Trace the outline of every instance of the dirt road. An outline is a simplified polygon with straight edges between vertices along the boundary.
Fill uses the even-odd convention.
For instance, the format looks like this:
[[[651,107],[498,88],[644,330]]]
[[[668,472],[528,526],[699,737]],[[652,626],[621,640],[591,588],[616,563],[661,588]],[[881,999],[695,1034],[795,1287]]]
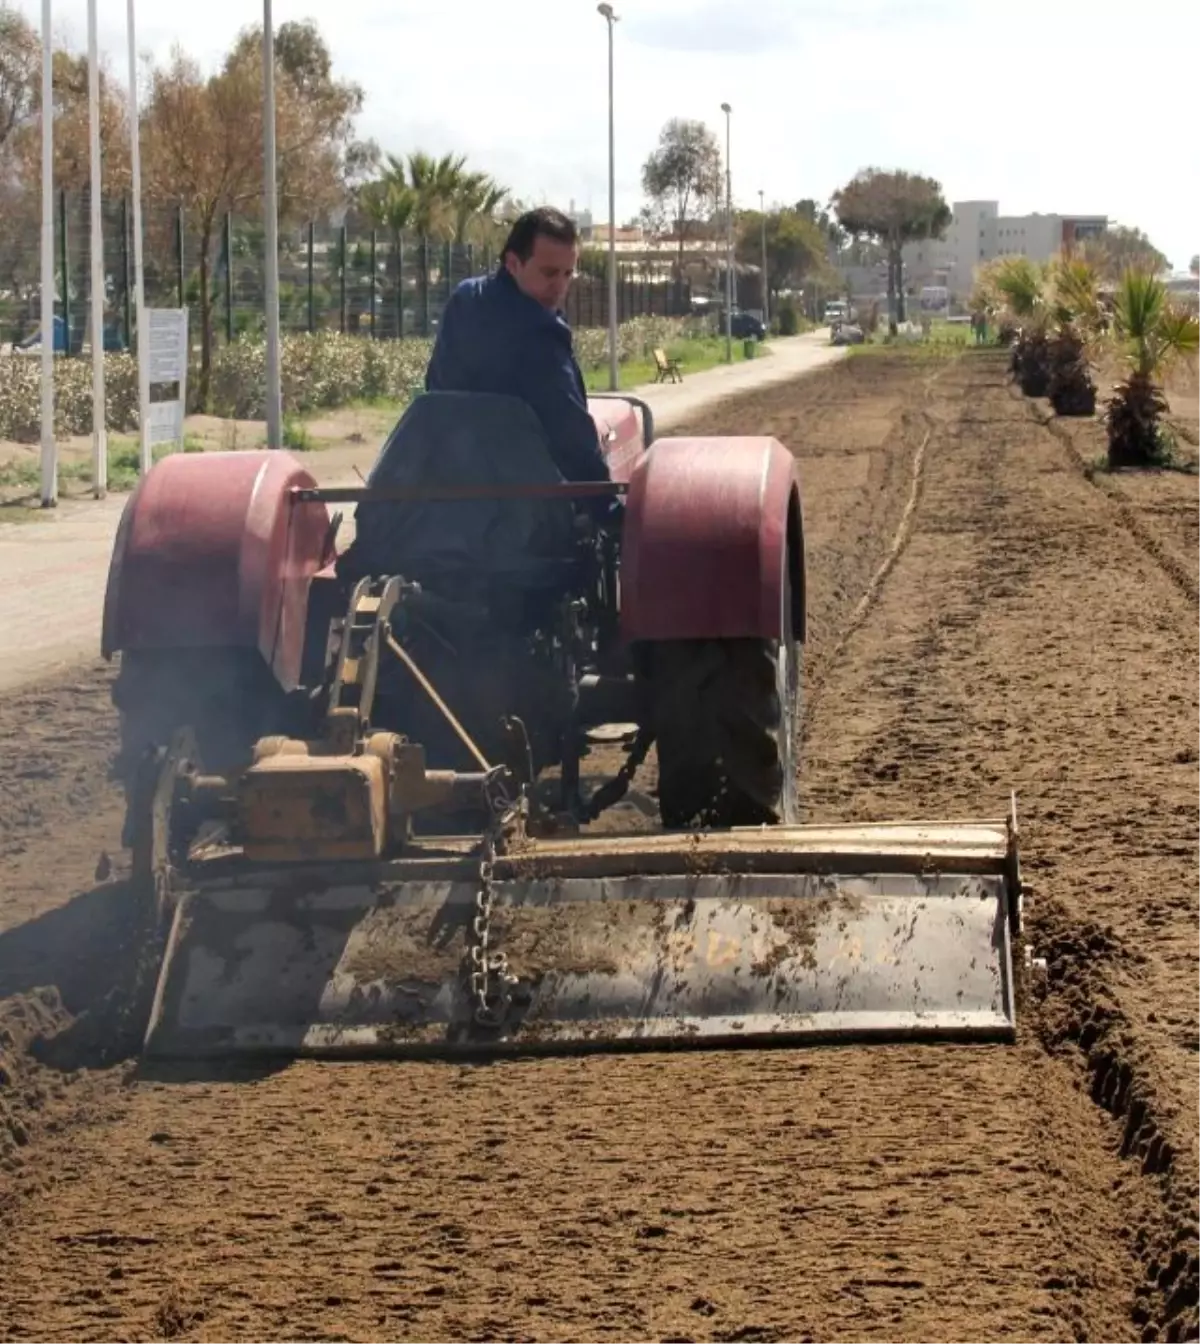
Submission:
[[[98,886],[92,875],[100,848],[116,840],[116,803],[102,775],[113,732],[100,677],[13,700],[0,721],[0,772],[27,771],[1,805],[0,1064],[11,1134],[0,1119],[0,1216],[7,1257],[0,1283],[0,1337],[204,1338],[1181,1339],[1196,1338],[1196,866],[1197,616],[1194,598],[1169,561],[1189,520],[1118,498],[1083,474],[1091,450],[1050,430],[1004,384],[1002,359],[974,354],[951,364],[866,355],[705,415],[708,433],[753,424],[778,435],[801,460],[812,592],[802,781],[811,818],[992,815],[1019,791],[1033,938],[1049,960],[1046,997],[1026,1004],[1016,1047],[842,1049],[553,1060],[482,1067],[306,1064],[240,1076],[136,1076],[125,1066],[70,1073],[61,1064],[98,1061],[85,1010],[102,998],[120,943],[120,869]],[[67,1029],[33,1058],[27,1039],[54,1023]],[[877,588],[869,585],[897,540],[901,543]]]

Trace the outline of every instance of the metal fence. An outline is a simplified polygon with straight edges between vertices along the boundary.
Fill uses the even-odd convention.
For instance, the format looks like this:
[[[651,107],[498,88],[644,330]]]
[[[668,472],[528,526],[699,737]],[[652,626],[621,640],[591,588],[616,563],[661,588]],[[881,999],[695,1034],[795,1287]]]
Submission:
[[[284,332],[336,331],[380,340],[434,335],[444,303],[459,281],[495,266],[496,255],[481,247],[363,227],[336,227],[316,222],[280,230],[280,315]],[[148,206],[143,210],[144,296],[148,307],[188,307],[190,329],[199,333],[205,310],[215,340],[231,341],[241,334],[264,329],[264,230],[258,221],[213,211],[207,219],[195,209]],[[90,209],[87,193],[58,193],[55,226],[57,345],[77,354],[90,334]],[[0,221],[0,346],[35,335],[40,312],[40,257],[37,219]],[[134,261],[132,209],[128,198],[104,199],[102,217],[105,282],[105,347],[111,350],[130,349],[134,330]],[[618,268],[618,321],[644,315],[683,316],[691,309],[692,293],[687,282],[652,281],[632,266]],[[607,277],[584,274],[577,277],[568,294],[567,318],[573,327],[605,327],[608,322]]]

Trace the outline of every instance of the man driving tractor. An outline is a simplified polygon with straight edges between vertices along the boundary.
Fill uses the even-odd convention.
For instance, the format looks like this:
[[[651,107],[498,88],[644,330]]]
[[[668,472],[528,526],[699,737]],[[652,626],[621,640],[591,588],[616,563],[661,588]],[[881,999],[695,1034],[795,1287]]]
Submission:
[[[578,262],[578,233],[574,222],[557,209],[542,207],[526,212],[514,222],[503,248],[499,267],[491,275],[469,278],[458,285],[445,307],[426,376],[425,390],[503,394],[519,398],[532,407],[546,432],[554,462],[567,481],[609,481],[610,473],[600,446],[596,425],[588,409],[584,380],[573,353],[572,334],[561,310]]]

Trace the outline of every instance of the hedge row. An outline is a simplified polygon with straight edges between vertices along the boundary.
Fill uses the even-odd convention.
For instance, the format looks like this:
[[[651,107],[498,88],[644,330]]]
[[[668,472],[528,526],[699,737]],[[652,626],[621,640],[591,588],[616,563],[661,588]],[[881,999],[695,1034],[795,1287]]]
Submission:
[[[358,400],[408,400],[421,385],[432,345],[428,340],[376,341],[330,333],[287,335],[282,340],[282,389],[284,412],[291,414],[341,406]],[[257,419],[265,415],[265,344],[260,338],[246,337],[214,350],[210,393],[212,413],[226,418]],[[13,355],[0,357],[0,439],[33,442],[40,438],[40,359]],[[55,429],[60,436],[92,432],[92,382],[90,358],[57,358],[55,362]],[[706,332],[704,320],[640,317],[620,326],[617,352],[622,363],[647,357],[651,349]],[[120,432],[135,432],[138,426],[137,366],[134,358],[126,353],[105,356],[106,398],[108,429]],[[584,370],[603,367],[609,357],[606,331],[585,328],[574,333],[577,356]]]

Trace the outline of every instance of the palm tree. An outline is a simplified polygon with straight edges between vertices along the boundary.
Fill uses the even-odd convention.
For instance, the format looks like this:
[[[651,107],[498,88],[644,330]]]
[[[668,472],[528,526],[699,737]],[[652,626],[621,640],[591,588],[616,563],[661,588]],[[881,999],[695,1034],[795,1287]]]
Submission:
[[[1012,255],[1001,259],[990,278],[996,293],[1017,325],[1017,333],[1012,350],[1010,369],[1026,396],[1045,396],[1048,390],[1050,376],[1049,335],[1051,312],[1049,305],[1047,278],[1043,269],[1024,256]]]
[[[465,156],[445,155],[437,159],[422,151],[414,151],[407,156],[408,183],[418,198],[414,225],[421,238],[447,238],[452,233],[454,214],[454,202],[465,177]]]
[[[1057,260],[1050,269],[1049,303],[1053,333],[1050,343],[1048,394],[1055,412],[1062,416],[1090,416],[1095,412],[1096,388],[1091,375],[1088,345],[1100,337],[1105,321],[1099,297],[1099,276],[1094,266],[1080,255],[1068,255]]]
[[[364,185],[359,194],[360,205],[366,215],[378,226],[388,231],[391,243],[388,266],[392,276],[399,306],[401,279],[401,252],[404,235],[412,226],[417,210],[417,196],[405,179],[403,164],[390,155],[383,175],[375,181]],[[397,336],[402,335],[402,318],[397,318]]]
[[[1109,467],[1161,465],[1169,458],[1170,445],[1159,422],[1169,407],[1159,382],[1171,365],[1181,357],[1194,356],[1200,348],[1200,328],[1196,317],[1171,304],[1165,285],[1150,271],[1130,269],[1124,273],[1116,291],[1113,315],[1114,334],[1125,350],[1128,366],[1125,378],[1114,387],[1105,412]]]
[[[508,196],[508,190],[482,171],[463,174],[453,198],[453,241],[456,246],[462,246],[467,242],[475,221],[490,221],[498,208]]]
[[[465,156],[448,154],[437,157],[423,151],[413,151],[406,156],[388,155],[380,178],[361,189],[360,202],[363,209],[377,225],[387,228],[392,236],[393,268],[397,267],[403,234],[414,234],[419,240],[417,310],[425,315],[429,310],[430,269],[428,245],[430,241],[462,246],[474,228],[491,222],[499,205],[507,198],[509,192],[486,173],[467,170]]]

